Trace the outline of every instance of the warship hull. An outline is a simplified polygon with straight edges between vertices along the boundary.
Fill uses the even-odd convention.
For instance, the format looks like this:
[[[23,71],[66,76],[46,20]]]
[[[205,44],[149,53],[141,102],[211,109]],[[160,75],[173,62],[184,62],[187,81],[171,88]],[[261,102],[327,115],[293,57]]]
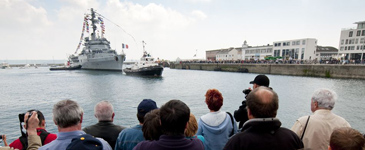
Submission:
[[[80,63],[82,67],[81,68],[81,69],[88,70],[99,70],[118,71],[122,71],[123,63],[125,59],[125,55],[115,55],[117,56],[112,56],[100,57],[96,58],[85,56],[79,56]]]

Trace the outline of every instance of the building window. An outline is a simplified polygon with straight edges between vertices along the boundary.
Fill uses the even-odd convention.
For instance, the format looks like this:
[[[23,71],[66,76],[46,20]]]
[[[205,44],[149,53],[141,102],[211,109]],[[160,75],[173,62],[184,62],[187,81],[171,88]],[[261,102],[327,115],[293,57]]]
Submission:
[[[360,46],[359,48],[358,44],[356,49],[359,50]]]
[[[361,32],[361,30],[358,30],[356,36],[360,36]]]
[[[294,59],[298,59],[299,53],[299,48],[296,48],[295,50]]]
[[[360,41],[360,45],[361,44],[365,42],[363,37],[362,39],[361,37]]]
[[[296,45],[300,45],[300,41],[296,41]]]
[[[304,54],[305,48],[302,48],[301,53],[301,59],[304,59]]]
[[[352,37],[353,33],[353,31],[350,31],[349,33],[349,37]]]
[[[268,48],[267,51],[267,53],[272,53],[272,48]]]
[[[345,47],[340,47],[341,52],[344,48]]]
[[[347,46],[345,46],[345,50],[347,50]]]
[[[360,35],[365,36],[365,30],[362,30],[362,34]]]
[[[347,38],[345,44],[348,44],[348,40]]]
[[[355,44],[358,44],[358,39],[355,39]]]
[[[281,46],[281,43],[278,43],[278,46]]]
[[[342,46],[344,44],[344,40],[342,38],[341,43]]]
[[[295,41],[292,41],[292,45],[295,45]]]
[[[302,42],[302,45],[305,45],[306,41],[304,39]]]

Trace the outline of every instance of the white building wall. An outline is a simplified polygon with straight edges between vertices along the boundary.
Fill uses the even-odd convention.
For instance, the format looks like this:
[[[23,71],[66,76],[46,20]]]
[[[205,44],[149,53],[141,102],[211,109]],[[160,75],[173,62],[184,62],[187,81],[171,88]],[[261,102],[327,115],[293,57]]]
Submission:
[[[273,56],[273,49],[272,45],[265,46],[261,46],[249,47],[244,45],[242,48],[242,60],[248,60],[252,59],[257,60],[261,60],[265,59],[266,56]]]
[[[317,40],[315,39],[310,38],[307,38],[303,39],[288,40],[282,41],[275,41],[273,44],[273,56],[279,56],[283,57],[283,59],[287,60],[291,59],[300,60],[306,60],[313,59],[317,58],[315,51],[316,53]]]
[[[363,55],[365,48],[365,26],[365,22],[363,23],[359,23],[357,28],[346,29],[342,29],[339,42],[339,48],[338,46],[339,51],[339,55],[347,54],[347,55],[355,53]],[[350,56],[349,58],[345,58],[348,59],[352,59]]]

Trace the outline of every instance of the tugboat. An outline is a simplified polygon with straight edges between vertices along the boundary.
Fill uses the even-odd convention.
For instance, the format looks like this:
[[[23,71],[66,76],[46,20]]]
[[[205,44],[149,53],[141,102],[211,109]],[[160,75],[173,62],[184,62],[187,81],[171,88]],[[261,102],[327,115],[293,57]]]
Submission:
[[[161,76],[163,71],[163,67],[159,65],[159,64],[155,62],[153,57],[151,57],[151,55],[145,51],[145,43],[146,42],[142,41],[143,45],[143,55],[140,60],[130,67],[128,67],[122,70],[128,75],[132,75],[145,76]]]
[[[76,50],[75,54],[69,56],[67,66],[59,68],[50,68],[50,70],[72,70],[76,69],[99,70],[122,71],[123,63],[125,59],[125,55],[122,51],[122,54],[118,54],[115,50],[110,48],[110,43],[104,36],[105,31],[105,27],[103,19],[105,17],[95,12],[91,7],[91,14],[85,14],[83,28],[79,44]],[[78,49],[79,49],[83,39],[85,30],[86,28],[86,32],[89,33],[89,22],[91,22],[92,33],[90,37],[84,37],[84,46],[81,52],[77,54]],[[97,24],[101,27],[97,30]],[[99,31],[98,33],[95,31]]]

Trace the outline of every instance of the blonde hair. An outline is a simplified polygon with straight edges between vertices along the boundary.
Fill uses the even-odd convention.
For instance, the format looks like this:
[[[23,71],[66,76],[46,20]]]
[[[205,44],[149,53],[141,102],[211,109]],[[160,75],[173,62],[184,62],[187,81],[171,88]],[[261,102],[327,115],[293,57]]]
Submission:
[[[194,136],[197,132],[198,128],[198,124],[196,119],[194,115],[191,112],[190,115],[187,127],[184,133],[186,137],[190,137]]]

